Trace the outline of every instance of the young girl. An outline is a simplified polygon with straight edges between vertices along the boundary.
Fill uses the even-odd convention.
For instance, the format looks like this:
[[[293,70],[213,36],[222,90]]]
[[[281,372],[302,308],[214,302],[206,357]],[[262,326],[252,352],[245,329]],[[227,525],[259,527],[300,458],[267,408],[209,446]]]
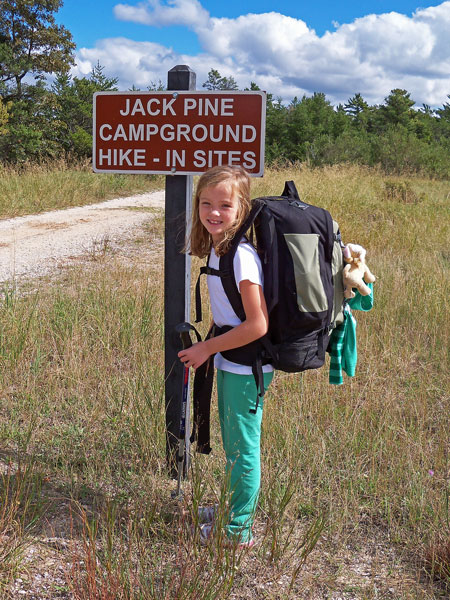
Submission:
[[[225,294],[220,277],[208,275],[207,281],[214,323],[219,327],[232,326],[226,333],[196,344],[178,354],[184,365],[196,369],[215,353],[214,362],[217,372],[218,406],[222,440],[226,458],[226,472],[229,483],[230,512],[225,534],[230,541],[248,547],[253,546],[252,528],[260,487],[260,443],[263,402],[259,402],[256,414],[249,412],[256,406],[257,390],[252,368],[228,361],[220,352],[243,346],[263,336],[268,330],[268,315],[262,288],[263,284],[261,263],[253,246],[243,237],[240,243],[233,262],[235,278],[241,297],[245,313],[245,320],[241,321],[234,312]],[[241,167],[219,166],[208,170],[199,180],[194,201],[190,249],[191,254],[201,257],[209,255],[209,267],[219,269],[219,257],[226,253],[234,236],[251,210],[250,187],[250,177]],[[274,372],[270,364],[263,367],[265,389],[270,384]],[[201,538],[204,543],[214,530],[211,522],[201,528]]]

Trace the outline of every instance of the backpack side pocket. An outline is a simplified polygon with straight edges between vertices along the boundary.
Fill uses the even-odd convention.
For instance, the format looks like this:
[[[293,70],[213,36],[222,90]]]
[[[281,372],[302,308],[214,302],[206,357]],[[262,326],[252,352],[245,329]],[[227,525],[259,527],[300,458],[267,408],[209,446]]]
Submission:
[[[334,238],[332,260],[332,272],[334,292],[334,301],[333,310],[331,318],[331,324],[333,328],[343,323],[344,319],[344,296],[343,273],[344,263],[343,259],[341,238],[338,225],[336,221],[333,221],[333,228]]]

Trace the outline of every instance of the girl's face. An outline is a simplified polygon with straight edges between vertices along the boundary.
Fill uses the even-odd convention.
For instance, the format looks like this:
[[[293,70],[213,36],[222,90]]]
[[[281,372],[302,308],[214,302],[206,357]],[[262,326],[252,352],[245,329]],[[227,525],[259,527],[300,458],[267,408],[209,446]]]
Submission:
[[[201,222],[211,236],[214,244],[218,243],[224,239],[226,231],[236,223],[239,209],[239,199],[235,194],[231,185],[227,182],[223,182],[218,185],[204,188],[201,192],[199,198],[199,217]]]

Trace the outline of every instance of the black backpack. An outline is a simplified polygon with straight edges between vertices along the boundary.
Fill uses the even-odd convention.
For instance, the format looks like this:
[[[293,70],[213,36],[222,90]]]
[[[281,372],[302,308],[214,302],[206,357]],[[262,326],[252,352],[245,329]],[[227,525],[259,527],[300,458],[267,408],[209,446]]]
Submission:
[[[335,326],[343,321],[344,293],[342,279],[343,263],[341,233],[328,211],[301,201],[293,182],[288,181],[281,197],[264,197],[253,200],[253,207],[247,219],[235,236],[228,252],[220,258],[218,270],[203,266],[199,273],[219,276],[229,301],[240,320],[245,320],[245,314],[233,270],[233,260],[239,244],[248,231],[253,229],[257,251],[261,260],[264,278],[264,291],[269,317],[269,329],[264,337],[243,347],[221,352],[224,357],[234,362],[251,366],[259,392],[255,412],[260,398],[264,395],[262,365],[271,363],[275,369],[287,372],[299,372],[320,367],[324,364],[330,333]],[[194,384],[194,440],[198,434],[197,450],[209,453],[209,411],[205,425],[206,406],[212,385],[212,368],[197,369]],[[201,321],[200,276],[196,288],[197,322]],[[215,328],[209,335],[222,334],[230,328]]]

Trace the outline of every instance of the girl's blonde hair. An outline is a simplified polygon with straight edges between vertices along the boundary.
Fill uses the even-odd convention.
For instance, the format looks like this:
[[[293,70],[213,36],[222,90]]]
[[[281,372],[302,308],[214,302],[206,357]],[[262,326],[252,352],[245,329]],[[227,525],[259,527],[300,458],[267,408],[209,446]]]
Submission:
[[[222,183],[229,183],[232,189],[233,194],[237,197],[239,204],[237,218],[235,224],[227,231],[223,240],[215,247],[215,251],[218,256],[221,256],[227,252],[234,236],[250,212],[252,204],[250,197],[250,178],[248,174],[242,167],[234,166],[217,166],[210,169],[201,176],[197,184],[193,205],[192,226],[190,237],[189,253],[195,256],[202,258],[208,255],[212,246],[212,238],[201,222],[199,216],[199,201],[202,191],[207,188],[216,186]]]

